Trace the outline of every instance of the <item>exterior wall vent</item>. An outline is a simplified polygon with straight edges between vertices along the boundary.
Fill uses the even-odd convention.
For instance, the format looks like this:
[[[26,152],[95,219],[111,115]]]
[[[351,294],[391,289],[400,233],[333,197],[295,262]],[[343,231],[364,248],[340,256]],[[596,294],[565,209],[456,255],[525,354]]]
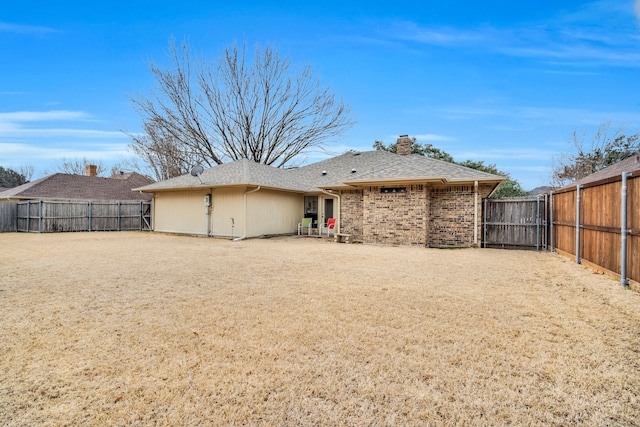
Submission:
[[[382,194],[395,193],[406,193],[406,187],[390,187],[388,188],[381,188],[381,192]]]

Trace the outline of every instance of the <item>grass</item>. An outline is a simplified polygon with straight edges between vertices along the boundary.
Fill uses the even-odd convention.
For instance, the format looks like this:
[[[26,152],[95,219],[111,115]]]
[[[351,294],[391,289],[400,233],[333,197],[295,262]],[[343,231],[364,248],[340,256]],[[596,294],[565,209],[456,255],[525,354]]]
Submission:
[[[636,425],[640,416],[640,294],[625,291],[608,278],[556,255],[526,251],[474,250],[443,251],[417,248],[335,244],[319,239],[281,238],[240,242],[142,233],[0,234],[1,257],[0,273],[0,425],[454,425]]]

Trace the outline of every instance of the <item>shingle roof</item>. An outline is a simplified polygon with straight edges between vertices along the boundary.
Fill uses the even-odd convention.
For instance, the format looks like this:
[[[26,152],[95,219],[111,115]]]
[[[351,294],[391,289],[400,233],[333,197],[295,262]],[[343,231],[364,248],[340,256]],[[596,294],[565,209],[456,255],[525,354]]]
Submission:
[[[307,186],[293,180],[289,171],[258,163],[245,159],[223,164],[207,169],[198,177],[188,174],[155,183],[136,189],[148,192],[177,189],[202,188],[229,186],[235,186],[252,185],[292,191],[304,192]]]
[[[0,199],[54,199],[77,200],[150,200],[151,196],[132,191],[132,187],[139,186],[144,180],[147,184],[153,181],[139,174],[131,175],[130,179],[122,178],[109,178],[58,173],[0,192]]]
[[[506,178],[454,164],[417,155],[404,156],[384,151],[368,151],[366,152],[348,152],[339,156],[298,168],[283,170],[244,159],[239,161],[220,165],[206,170],[199,178],[189,175],[185,175],[143,187],[138,190],[149,192],[178,189],[239,185],[253,185],[300,192],[316,192],[324,188],[347,188],[356,184],[391,181],[436,181],[449,183],[483,181],[497,184]]]
[[[640,154],[635,155],[598,171],[592,174],[578,180],[562,188],[563,189],[575,187],[578,185],[582,185],[623,175],[622,173],[640,170]]]

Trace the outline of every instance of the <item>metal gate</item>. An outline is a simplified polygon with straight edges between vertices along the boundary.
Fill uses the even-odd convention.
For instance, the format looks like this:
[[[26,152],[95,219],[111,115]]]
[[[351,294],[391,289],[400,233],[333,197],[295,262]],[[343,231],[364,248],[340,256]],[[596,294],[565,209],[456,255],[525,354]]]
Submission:
[[[532,199],[485,199],[483,209],[483,247],[523,249],[527,248],[539,250],[547,248],[547,195]]]

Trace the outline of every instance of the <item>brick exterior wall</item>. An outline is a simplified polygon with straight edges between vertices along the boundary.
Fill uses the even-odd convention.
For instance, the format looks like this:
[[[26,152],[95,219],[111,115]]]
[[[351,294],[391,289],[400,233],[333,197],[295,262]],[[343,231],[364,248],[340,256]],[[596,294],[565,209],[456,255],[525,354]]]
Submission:
[[[474,247],[474,211],[475,199],[474,186],[464,186],[435,187],[431,189],[432,210],[429,220],[430,224],[429,247]],[[481,241],[482,221],[482,199],[490,194],[491,187],[479,186],[478,193],[477,217],[478,223],[477,235],[479,247]]]
[[[363,231],[363,190],[348,190],[340,192],[340,233],[351,234],[353,239],[356,240],[362,241]]]
[[[383,193],[382,189],[387,187],[366,187],[363,192],[363,241],[368,243],[414,245],[424,246],[427,244],[429,208],[429,200],[426,185],[409,185],[401,187],[407,192],[399,193]]]
[[[405,185],[406,193],[382,193],[382,187],[367,187],[362,190],[349,190],[341,192],[341,232],[351,234],[354,240],[370,243],[397,245],[416,245],[434,247],[474,247],[474,211],[475,197],[473,185],[432,187],[425,185]],[[482,219],[482,199],[490,195],[491,187],[480,186],[478,193],[477,217],[478,221],[478,246],[481,241]]]

